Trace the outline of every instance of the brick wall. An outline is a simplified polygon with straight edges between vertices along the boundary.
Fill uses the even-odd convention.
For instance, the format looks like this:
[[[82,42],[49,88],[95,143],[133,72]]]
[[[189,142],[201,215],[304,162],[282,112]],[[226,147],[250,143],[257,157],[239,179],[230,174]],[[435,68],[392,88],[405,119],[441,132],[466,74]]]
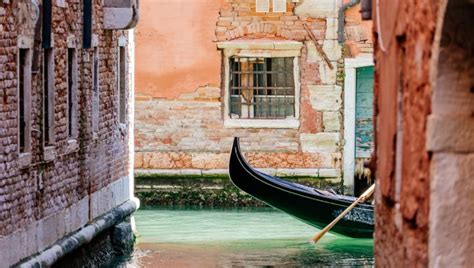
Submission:
[[[372,21],[361,21],[361,15],[360,11],[362,6],[358,4],[353,7],[349,8],[345,13],[345,25],[344,29],[345,33],[345,40],[344,44],[345,50],[345,57],[352,58],[361,55],[373,55],[373,50]]]
[[[82,1],[77,0],[65,1],[52,1],[52,34],[54,42],[54,148],[46,153],[42,144],[42,117],[43,77],[42,70],[43,62],[40,35],[35,35],[35,24],[32,20],[35,10],[30,1],[18,0],[0,2],[0,206],[0,249],[9,244],[12,251],[0,253],[0,259],[13,263],[46,247],[67,233],[73,231],[105,211],[129,198],[123,183],[117,188],[115,199],[102,201],[96,193],[109,187],[128,175],[128,130],[126,126],[119,126],[117,110],[117,82],[116,78],[118,37],[123,36],[127,37],[127,33],[120,31],[106,31],[102,29],[102,6],[98,1],[94,1],[94,15],[93,34],[97,37],[100,54],[100,113],[98,133],[93,134],[91,101],[92,89],[92,49],[82,49]],[[31,105],[31,163],[21,166],[20,159],[18,137],[18,125],[17,44],[20,38],[34,42],[33,48],[38,49],[38,72],[32,72]],[[77,123],[78,135],[76,139],[69,138],[67,131],[67,55],[68,39],[75,41],[77,50],[78,72],[77,104],[78,108]],[[94,203],[99,201],[106,202],[99,211]],[[52,156],[52,160],[45,159],[46,154]]]
[[[406,1],[398,3],[391,1],[381,1],[380,17],[382,27],[376,31],[383,37],[385,51],[379,43],[376,48],[376,72],[375,85],[377,100],[377,170],[375,252],[376,264],[385,267],[468,267],[473,261],[474,238],[472,232],[472,192],[474,188],[472,181],[474,163],[473,70],[474,64],[472,30],[474,4],[468,1]]]
[[[341,59],[341,48],[337,43],[337,4],[333,1],[312,1],[309,6],[304,3],[298,4],[287,1],[287,13],[257,13],[254,0],[231,0],[220,3],[219,11],[205,19],[215,19],[215,25],[205,30],[215,32],[215,38],[204,40],[196,38],[189,41],[188,48],[207,46],[213,48],[207,52],[213,56],[216,50],[213,43],[251,40],[300,41],[303,45],[299,62],[301,90],[299,99],[300,115],[298,128],[224,128],[224,78],[219,85],[212,81],[205,85],[193,81],[192,75],[183,76],[183,85],[194,85],[194,89],[189,93],[189,88],[183,88],[181,93],[174,91],[176,97],[170,98],[168,94],[150,94],[147,88],[137,88],[136,109],[135,113],[136,125],[135,142],[136,146],[135,167],[141,169],[165,169],[169,170],[192,169],[203,170],[220,169],[225,172],[233,137],[239,135],[242,139],[242,146],[251,164],[260,168],[303,169],[312,168],[311,175],[319,176],[340,177],[341,159],[341,137],[342,121],[341,116],[342,90],[337,81],[338,66],[337,61]],[[307,24],[316,36],[335,68],[330,69],[307,36],[303,24]],[[167,70],[167,73],[161,72],[150,73],[153,65],[146,68],[137,67],[137,76],[146,74],[166,79],[166,74],[181,73],[184,69]],[[152,23],[144,20],[139,27],[140,34],[137,38],[137,46],[151,40],[142,38],[151,27],[146,25]],[[153,7],[148,1],[142,1],[142,8]],[[190,74],[200,71],[198,66],[193,69],[185,69]],[[158,43],[171,42],[165,34]],[[216,64],[222,64],[223,55],[220,59],[210,58]],[[174,24],[163,22],[162,27],[173,27]],[[138,54],[137,62],[149,56]],[[195,60],[191,54],[181,60]],[[224,76],[223,66],[217,76]],[[160,87],[156,92],[166,91]],[[172,88],[180,88],[178,83]]]
[[[431,97],[432,87],[430,77],[432,70],[431,59],[439,1],[407,1],[398,3],[384,0],[379,13],[383,28],[376,30],[382,37],[386,51],[382,51],[381,44],[377,43],[375,56],[377,64],[375,73],[376,125],[377,184],[376,199],[375,257],[378,265],[385,267],[397,267],[401,266],[424,267],[428,266],[428,224],[430,177],[429,172],[430,156],[426,148],[426,120],[431,111]]]

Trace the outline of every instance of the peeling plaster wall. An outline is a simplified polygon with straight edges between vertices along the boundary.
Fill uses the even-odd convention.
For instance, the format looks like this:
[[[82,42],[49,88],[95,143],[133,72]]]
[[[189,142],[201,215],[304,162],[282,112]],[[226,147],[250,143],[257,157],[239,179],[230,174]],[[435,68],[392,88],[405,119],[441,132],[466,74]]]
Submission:
[[[136,146],[135,167],[140,169],[193,170],[223,170],[227,169],[228,155],[234,135],[242,137],[242,145],[252,165],[262,168],[281,168],[315,170],[324,172],[311,172],[313,176],[341,177],[342,101],[341,61],[341,47],[337,42],[337,11],[342,2],[331,0],[308,0],[297,4],[287,1],[287,13],[256,13],[255,1],[243,0],[219,1],[198,1],[191,3],[183,1],[141,1],[141,7],[144,11],[137,35],[137,62],[143,62],[137,67],[136,122],[135,142]],[[299,65],[301,87],[299,128],[224,128],[224,120],[223,63],[214,41],[250,40],[257,39],[299,41],[303,43]],[[307,38],[303,23],[310,25],[335,68],[331,70],[324,62],[311,41]],[[175,14],[176,10],[181,10],[181,18],[177,20]]]
[[[173,99],[184,93],[194,92],[198,87],[208,85],[219,86],[221,76],[220,69],[221,65],[220,54],[215,45],[215,22],[219,14],[219,8],[225,0],[201,0],[197,1],[181,0],[170,1],[160,0],[142,0],[141,4],[140,21],[135,32],[136,36],[136,94],[139,99],[139,96],[168,99]]]

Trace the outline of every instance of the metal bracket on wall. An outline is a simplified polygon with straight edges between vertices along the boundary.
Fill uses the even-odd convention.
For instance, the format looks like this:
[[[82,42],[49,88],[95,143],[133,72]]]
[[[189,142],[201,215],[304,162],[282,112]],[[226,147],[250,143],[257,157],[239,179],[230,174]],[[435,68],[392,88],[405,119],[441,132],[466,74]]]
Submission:
[[[331,70],[335,68],[334,67],[326,54],[323,49],[317,41],[316,37],[312,31],[308,26],[307,24],[303,24],[304,27],[308,34],[308,35],[315,45],[316,49],[321,56],[322,56],[324,60],[327,64]]]

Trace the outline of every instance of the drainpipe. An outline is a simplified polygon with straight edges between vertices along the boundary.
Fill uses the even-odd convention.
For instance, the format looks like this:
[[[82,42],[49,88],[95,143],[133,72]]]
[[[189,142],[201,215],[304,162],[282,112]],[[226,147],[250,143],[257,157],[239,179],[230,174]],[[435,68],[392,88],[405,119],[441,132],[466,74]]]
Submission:
[[[343,44],[345,40],[344,36],[345,16],[345,11],[351,7],[355,6],[356,5],[361,1],[359,0],[351,0],[351,1],[343,5],[339,8],[338,15],[338,40],[339,44]]]

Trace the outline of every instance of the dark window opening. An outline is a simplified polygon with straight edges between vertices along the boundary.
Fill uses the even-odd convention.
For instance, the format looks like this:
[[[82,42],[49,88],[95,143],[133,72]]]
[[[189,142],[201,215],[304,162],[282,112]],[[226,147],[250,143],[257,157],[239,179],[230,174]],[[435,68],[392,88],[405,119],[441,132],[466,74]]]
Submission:
[[[52,91],[54,80],[54,71],[52,66],[53,56],[53,49],[45,49],[43,57],[44,57],[43,70],[43,132],[44,146],[52,145],[52,139],[51,130],[53,123],[51,119],[53,115],[54,110],[52,104],[54,95]]]
[[[97,132],[99,128],[99,104],[100,100],[99,95],[99,85],[100,87],[99,80],[99,50],[96,46],[94,49],[93,55],[92,70],[92,77],[93,75],[92,84],[92,91],[93,89],[92,96],[92,131]]]
[[[75,102],[74,94],[75,92],[75,79],[74,74],[75,76],[76,61],[75,56],[76,50],[73,48],[69,48],[68,51],[68,62],[67,66],[68,70],[68,88],[67,92],[68,96],[68,113],[67,111],[68,119],[68,137],[73,137],[74,118],[75,114],[74,108],[75,108],[74,102]]]
[[[52,0],[43,0],[42,11],[42,41],[42,48],[47,49],[51,48],[51,44],[52,16]]]
[[[92,19],[93,13],[93,4],[92,0],[84,0],[83,3],[83,49],[87,49],[91,48],[92,44],[92,31],[93,17]]]
[[[26,133],[26,127],[27,123],[25,113],[27,112],[26,109],[27,102],[26,97],[27,92],[26,91],[26,83],[25,79],[28,50],[26,49],[19,49],[19,71],[18,75],[19,83],[19,141],[20,147],[19,149],[20,153],[25,152],[27,140]]]
[[[126,51],[125,47],[120,47],[119,50],[119,122],[121,123],[125,123],[126,119],[126,83]]]
[[[295,93],[294,68],[294,57],[268,58],[232,57],[230,60],[230,118],[278,119],[290,117],[295,117]]]

